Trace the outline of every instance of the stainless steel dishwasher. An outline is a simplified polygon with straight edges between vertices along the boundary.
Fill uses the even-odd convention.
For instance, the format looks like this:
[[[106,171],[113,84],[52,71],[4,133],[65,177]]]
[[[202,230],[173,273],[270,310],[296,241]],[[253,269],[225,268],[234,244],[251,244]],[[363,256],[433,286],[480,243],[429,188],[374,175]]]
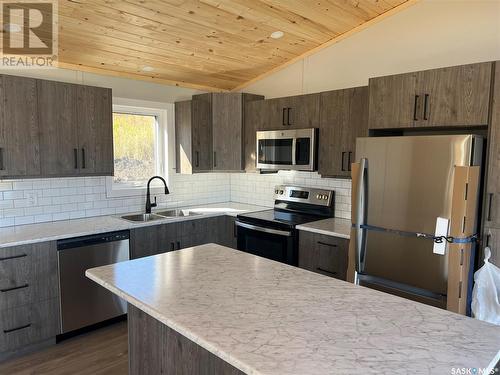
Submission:
[[[126,302],[89,279],[84,275],[87,269],[129,260],[129,231],[123,231],[115,232],[57,241],[61,313],[61,333],[65,333],[97,323],[125,314],[127,310]]]

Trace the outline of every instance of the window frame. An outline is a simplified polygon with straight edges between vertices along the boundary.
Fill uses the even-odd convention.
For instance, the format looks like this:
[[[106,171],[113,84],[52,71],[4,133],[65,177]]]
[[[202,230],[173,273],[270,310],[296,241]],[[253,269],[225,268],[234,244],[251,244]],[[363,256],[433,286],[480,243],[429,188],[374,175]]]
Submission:
[[[172,148],[175,146],[172,141],[174,137],[168,137],[169,131],[173,129],[169,116],[172,112],[173,105],[166,103],[161,103],[124,99],[114,98],[112,112],[130,114],[155,116],[157,120],[157,125],[155,131],[155,161],[157,174],[163,177],[169,184],[169,166],[172,162],[170,157]],[[146,186],[139,186],[123,183],[115,183],[113,175],[106,177],[106,196],[109,198],[142,196],[146,194]],[[160,193],[162,188],[156,187],[151,189],[153,193]]]

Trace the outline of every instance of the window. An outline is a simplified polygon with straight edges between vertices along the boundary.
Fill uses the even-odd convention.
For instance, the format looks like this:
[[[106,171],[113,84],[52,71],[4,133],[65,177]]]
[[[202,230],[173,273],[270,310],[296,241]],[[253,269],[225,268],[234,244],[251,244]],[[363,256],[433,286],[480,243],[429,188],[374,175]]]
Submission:
[[[107,179],[107,197],[139,195],[143,193],[149,178],[155,175],[160,175],[166,178],[167,152],[167,138],[166,109],[121,105],[113,105],[113,112],[114,171],[114,176]]]
[[[114,151],[114,174],[113,183],[126,184],[130,186],[142,186],[152,176],[156,174],[158,170],[157,166],[156,147],[155,147],[157,136],[158,120],[156,116],[140,114],[113,112],[113,119]]]

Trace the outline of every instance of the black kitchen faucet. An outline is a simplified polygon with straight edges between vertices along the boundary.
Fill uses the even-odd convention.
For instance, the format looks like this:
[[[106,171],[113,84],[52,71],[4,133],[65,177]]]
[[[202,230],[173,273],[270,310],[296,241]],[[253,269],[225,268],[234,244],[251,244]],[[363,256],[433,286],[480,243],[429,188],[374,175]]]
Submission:
[[[164,178],[160,176],[154,176],[149,179],[149,180],[147,184],[147,193],[146,200],[145,213],[150,215],[152,207],[156,207],[157,205],[156,201],[156,197],[154,197],[154,203],[151,203],[150,194],[150,184],[152,180],[156,179],[160,179],[163,183],[165,187],[165,194],[169,194],[169,190],[167,186],[166,182]]]

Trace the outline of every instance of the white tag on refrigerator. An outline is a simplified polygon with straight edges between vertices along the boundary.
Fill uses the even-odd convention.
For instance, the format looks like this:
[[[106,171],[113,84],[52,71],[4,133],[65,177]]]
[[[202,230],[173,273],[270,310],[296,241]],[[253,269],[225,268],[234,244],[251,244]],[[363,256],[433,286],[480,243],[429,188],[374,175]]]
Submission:
[[[449,224],[449,219],[438,217],[436,221],[436,226],[435,235],[436,237],[441,236],[447,237],[448,236]],[[444,239],[441,243],[436,243],[435,241],[433,248],[433,253],[440,255],[445,255],[445,252],[447,243]]]

